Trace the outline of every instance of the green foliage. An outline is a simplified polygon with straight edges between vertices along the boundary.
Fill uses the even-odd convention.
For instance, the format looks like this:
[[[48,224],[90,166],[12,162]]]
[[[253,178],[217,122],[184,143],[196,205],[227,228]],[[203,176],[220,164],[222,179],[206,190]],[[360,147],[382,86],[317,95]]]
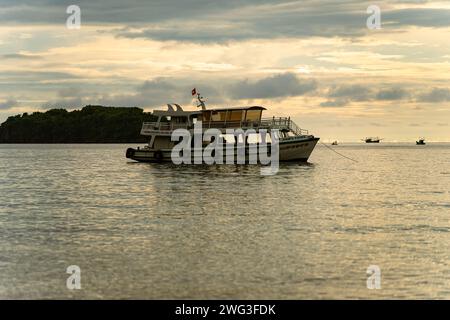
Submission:
[[[88,105],[82,109],[69,112],[64,109],[51,109],[44,113],[40,112],[35,112],[30,115],[26,113],[19,115],[9,117],[0,127],[0,143],[124,143],[147,142],[147,138],[140,135],[140,131],[142,122],[149,121],[156,121],[155,117],[139,108],[126,108],[95,106]]]

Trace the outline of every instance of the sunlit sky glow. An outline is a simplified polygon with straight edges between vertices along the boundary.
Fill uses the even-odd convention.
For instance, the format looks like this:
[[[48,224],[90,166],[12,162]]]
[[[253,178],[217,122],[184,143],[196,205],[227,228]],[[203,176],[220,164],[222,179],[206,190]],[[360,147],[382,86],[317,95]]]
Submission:
[[[368,2],[356,0],[335,0],[279,1],[275,0],[221,1],[205,0],[109,1],[0,0],[0,122],[12,115],[58,107],[73,109],[89,104],[120,106],[137,106],[149,111],[154,108],[163,108],[166,103],[180,103],[187,109],[195,109],[190,93],[194,86],[206,97],[208,106],[264,105],[268,108],[267,115],[291,116],[303,127],[326,140],[350,141],[373,135],[381,136],[391,141],[410,141],[424,135],[431,141],[450,141],[450,5],[448,1],[405,0]],[[81,7],[81,30],[66,29],[66,7],[75,3]],[[382,30],[369,30],[366,26],[367,8],[371,3],[381,7]]]

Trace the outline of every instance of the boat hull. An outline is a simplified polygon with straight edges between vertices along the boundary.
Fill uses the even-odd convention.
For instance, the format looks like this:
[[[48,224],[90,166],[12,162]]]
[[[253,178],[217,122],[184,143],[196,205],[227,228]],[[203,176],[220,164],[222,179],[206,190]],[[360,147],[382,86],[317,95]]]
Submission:
[[[294,137],[287,139],[280,140],[279,145],[279,161],[284,162],[291,161],[306,162],[309,158],[319,140],[320,139],[312,136],[308,136],[306,137]],[[171,154],[173,150],[169,149],[163,149],[157,150],[145,148],[143,149],[128,148],[126,152],[126,158],[141,162],[172,162]],[[253,150],[249,150],[248,146],[245,147],[246,159],[249,159],[249,153]],[[192,164],[195,160],[194,156],[195,152],[192,152]],[[235,164],[236,162],[236,149],[235,151]],[[224,154],[224,163],[226,162]]]
[[[292,138],[294,139],[282,140],[280,142],[280,156],[279,161],[301,161],[306,162],[309,158],[319,140],[319,138],[314,137],[310,137],[306,139],[298,139]]]

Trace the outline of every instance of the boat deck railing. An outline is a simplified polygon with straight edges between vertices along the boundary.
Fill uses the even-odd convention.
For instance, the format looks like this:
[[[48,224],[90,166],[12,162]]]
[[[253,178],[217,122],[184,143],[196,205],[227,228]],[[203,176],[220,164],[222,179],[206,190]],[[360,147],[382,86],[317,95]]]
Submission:
[[[187,123],[183,123],[161,122],[144,122],[142,126],[141,133],[143,135],[147,135],[157,133],[170,133],[175,130],[178,129],[189,129],[189,125]]]
[[[256,129],[266,129],[268,130],[277,129],[281,131],[292,132],[295,136],[308,135],[308,130],[303,129],[298,126],[288,117],[273,117],[271,118],[263,118],[258,121],[213,121],[203,122],[201,126],[205,129],[210,128],[215,128],[223,130],[229,128]],[[193,125],[186,123],[162,122],[144,122],[141,131],[141,135],[162,134],[169,134],[173,131],[180,128],[185,129],[193,129]]]
[[[300,128],[295,122],[290,119],[290,117],[273,117],[271,118],[265,118],[261,119],[260,126],[261,127],[263,128],[276,129],[293,132],[292,133],[296,136],[303,135],[307,135],[309,134],[308,130]]]

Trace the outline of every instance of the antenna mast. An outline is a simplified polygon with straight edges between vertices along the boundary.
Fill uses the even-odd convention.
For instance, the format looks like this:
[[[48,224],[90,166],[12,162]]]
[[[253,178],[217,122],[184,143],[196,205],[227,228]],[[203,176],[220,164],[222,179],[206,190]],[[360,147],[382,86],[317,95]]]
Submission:
[[[202,110],[206,110],[206,107],[204,99],[197,90],[196,88],[193,88],[191,92],[193,97],[194,96],[197,95],[198,103],[197,107],[202,107]]]
[[[202,110],[206,110],[206,108],[205,101],[203,99],[205,98],[201,97],[200,93],[197,93],[197,97],[199,104],[198,103],[197,107],[202,107]]]

